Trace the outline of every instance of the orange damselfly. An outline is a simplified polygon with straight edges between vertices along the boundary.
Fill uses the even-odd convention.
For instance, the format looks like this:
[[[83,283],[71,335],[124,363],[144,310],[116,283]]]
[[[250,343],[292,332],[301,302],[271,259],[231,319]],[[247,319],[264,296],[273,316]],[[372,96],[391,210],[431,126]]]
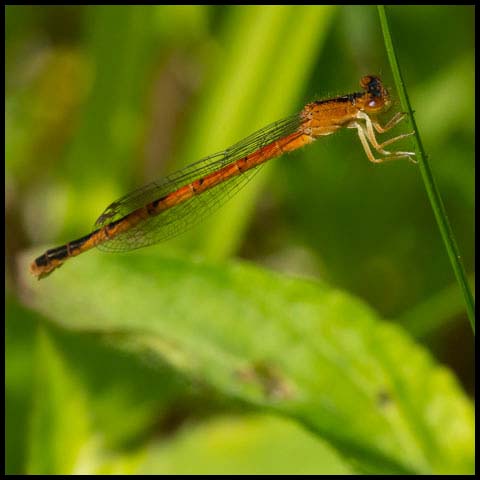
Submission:
[[[148,246],[180,234],[199,222],[208,214],[215,210],[249,181],[266,161],[309,144],[319,137],[329,135],[341,128],[355,128],[369,161],[378,163],[399,158],[408,158],[413,161],[414,153],[402,151],[390,152],[385,147],[413,133],[402,134],[381,143],[376,140],[375,131],[382,134],[394,127],[405,117],[404,113],[396,113],[383,128],[377,120],[377,115],[386,111],[391,103],[390,96],[379,77],[371,75],[362,78],[360,82],[363,91],[307,104],[300,113],[269,125],[227,149],[196,162],[160,180],[141,187],[109,205],[95,223],[95,230],[83,237],[56,248],[48,250],[31,263],[30,269],[33,275],[42,278],[60,266],[68,259],[95,247],[107,252],[121,252]],[[380,154],[380,159],[374,156],[371,147]]]

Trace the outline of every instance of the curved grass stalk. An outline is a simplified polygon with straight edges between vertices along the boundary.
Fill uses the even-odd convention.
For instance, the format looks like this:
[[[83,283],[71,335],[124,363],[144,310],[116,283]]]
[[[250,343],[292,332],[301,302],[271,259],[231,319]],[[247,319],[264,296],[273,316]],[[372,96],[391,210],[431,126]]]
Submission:
[[[475,307],[472,293],[468,283],[467,277],[456,242],[455,237],[446,214],[444,206],[432,172],[421,140],[413,113],[400,70],[389,28],[385,7],[379,4],[378,11],[387,53],[391,67],[395,83],[401,103],[402,109],[408,113],[412,127],[415,133],[414,140],[416,154],[421,175],[437,222],[451,263],[458,282],[463,293],[465,301],[467,313],[474,335],[475,333]]]

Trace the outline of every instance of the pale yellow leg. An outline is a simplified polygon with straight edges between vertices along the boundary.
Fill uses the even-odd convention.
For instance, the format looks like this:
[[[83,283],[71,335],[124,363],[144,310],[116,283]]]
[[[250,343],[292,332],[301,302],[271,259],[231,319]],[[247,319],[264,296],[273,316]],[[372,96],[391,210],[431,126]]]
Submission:
[[[384,150],[383,147],[393,143],[409,136],[413,135],[413,131],[409,133],[400,135],[396,137],[390,139],[382,143],[378,143],[374,132],[373,123],[370,117],[364,112],[359,112],[356,117],[365,120],[366,126],[366,134],[372,145],[379,153],[390,156],[391,152]],[[390,125],[389,129],[399,122],[405,115],[401,113],[401,117],[395,115],[392,120],[395,119],[392,126]],[[414,155],[414,153],[412,152],[409,154]],[[406,153],[405,151],[400,153]]]
[[[414,132],[399,135],[381,143],[378,143],[373,128],[371,120],[369,118],[366,121],[366,134],[372,145],[378,152],[388,156],[391,152],[384,150],[383,147],[396,142],[404,138],[406,138],[414,134]]]
[[[386,125],[382,127],[377,120],[372,120],[372,123],[375,129],[378,133],[384,133],[391,129],[404,119],[406,117],[406,113],[402,112],[397,112],[387,123]]]
[[[387,161],[404,158],[408,158],[412,162],[417,163],[412,158],[415,154],[412,152],[405,152],[399,151],[395,152],[391,152],[381,149],[373,135],[374,143],[372,140],[367,127],[358,122],[352,122],[347,128],[356,128],[360,141],[369,160],[374,163],[381,163]],[[375,158],[369,144],[368,139],[377,150],[386,156],[382,158]],[[400,138],[398,137],[394,138],[387,142],[392,143]],[[404,139],[404,135],[399,137]]]

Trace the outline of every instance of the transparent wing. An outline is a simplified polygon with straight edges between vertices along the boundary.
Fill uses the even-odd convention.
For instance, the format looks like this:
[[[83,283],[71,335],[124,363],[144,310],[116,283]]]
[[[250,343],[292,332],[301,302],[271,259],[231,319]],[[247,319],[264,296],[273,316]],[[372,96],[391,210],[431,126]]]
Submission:
[[[151,217],[104,243],[97,246],[100,250],[110,252],[119,252],[132,250],[154,244],[174,237],[188,230],[198,224],[235,194],[241,188],[259,171],[262,164],[242,174],[229,179],[222,183],[167,210],[156,216]]]
[[[248,155],[262,147],[296,131],[301,123],[300,115],[295,115],[267,126],[226,150],[207,157],[159,180],[146,185],[130,193],[109,205],[95,223],[95,228],[100,228],[127,215],[133,211],[184,186]],[[102,250],[113,252],[126,251],[150,245],[173,237],[184,232],[198,223],[222,205],[249,181],[260,169],[261,165],[231,178],[155,216],[151,217],[97,247]]]

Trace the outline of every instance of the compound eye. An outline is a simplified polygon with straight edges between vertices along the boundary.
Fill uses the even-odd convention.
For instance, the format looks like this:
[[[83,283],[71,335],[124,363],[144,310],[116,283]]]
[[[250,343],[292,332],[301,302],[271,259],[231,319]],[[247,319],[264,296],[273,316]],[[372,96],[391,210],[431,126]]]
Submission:
[[[377,102],[375,100],[371,100],[368,102],[368,106],[372,108],[376,107],[377,106]]]
[[[360,81],[360,85],[362,88],[367,90],[368,89],[370,84],[374,78],[370,75],[369,75],[362,77]]]

